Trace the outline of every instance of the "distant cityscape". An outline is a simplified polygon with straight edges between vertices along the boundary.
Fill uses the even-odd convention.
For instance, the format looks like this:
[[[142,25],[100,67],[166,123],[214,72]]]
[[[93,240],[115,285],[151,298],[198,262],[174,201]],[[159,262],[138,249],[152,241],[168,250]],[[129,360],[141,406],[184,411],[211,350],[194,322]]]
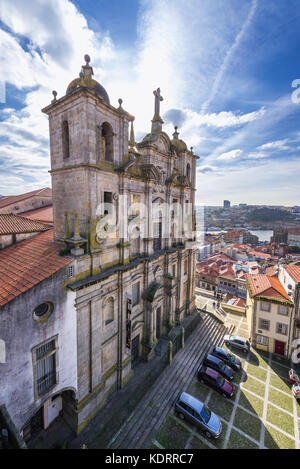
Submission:
[[[285,243],[291,246],[300,246],[300,206],[292,206],[292,207],[268,205],[249,205],[245,203],[241,203],[237,205],[231,205],[230,200],[224,200],[223,205],[217,206],[196,206],[196,215],[198,231],[207,233],[230,232],[232,233],[226,236],[236,241],[247,238],[247,236],[243,231],[248,231],[253,235],[258,237],[257,242],[268,242],[272,241]],[[255,242],[254,238],[250,241]]]

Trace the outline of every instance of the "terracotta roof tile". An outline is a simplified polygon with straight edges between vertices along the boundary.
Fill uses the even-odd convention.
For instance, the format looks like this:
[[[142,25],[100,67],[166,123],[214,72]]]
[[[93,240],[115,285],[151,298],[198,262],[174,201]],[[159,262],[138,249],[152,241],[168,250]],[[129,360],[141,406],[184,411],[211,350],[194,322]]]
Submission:
[[[250,294],[252,297],[261,296],[265,296],[279,300],[285,300],[291,301],[291,300],[278,279],[264,274],[254,274],[256,275],[247,274],[246,278],[250,284],[251,290]]]
[[[49,224],[53,224],[53,207],[54,206],[50,205],[48,206],[42,207],[32,210],[24,212],[22,212],[22,216],[32,220],[35,220],[40,222]]]
[[[39,232],[44,231],[49,229],[50,227],[37,221],[31,220],[19,215],[7,214],[0,214],[0,235],[27,233]]]
[[[2,208],[13,204],[26,199],[32,197],[39,195],[43,192],[43,194],[41,195],[48,197],[52,197],[52,190],[49,188],[43,188],[41,189],[40,189],[23,194],[10,196],[4,196],[0,198],[0,208]]]
[[[300,282],[300,266],[292,265],[288,265],[284,267],[287,273],[292,277],[295,282]]]
[[[62,249],[63,245],[53,241],[53,230],[49,229],[33,237],[0,251],[0,307],[15,298],[21,294],[52,275],[72,262],[72,259],[64,257],[58,255],[57,252]]]

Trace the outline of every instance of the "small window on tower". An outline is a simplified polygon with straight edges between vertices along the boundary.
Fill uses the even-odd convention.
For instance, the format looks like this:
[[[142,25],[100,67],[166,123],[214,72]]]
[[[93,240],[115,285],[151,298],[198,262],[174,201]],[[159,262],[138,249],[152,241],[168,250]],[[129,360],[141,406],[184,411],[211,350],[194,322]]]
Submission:
[[[111,214],[113,213],[113,209],[112,205],[113,201],[112,196],[112,192],[104,192],[104,215]]]
[[[103,159],[107,161],[113,162],[113,130],[110,124],[106,122],[102,124],[102,151]]]
[[[62,126],[62,134],[63,152],[63,158],[69,158],[70,155],[69,150],[69,128],[68,123],[67,121],[63,121]]]
[[[189,180],[190,180],[190,164],[188,163],[186,167],[186,175]]]

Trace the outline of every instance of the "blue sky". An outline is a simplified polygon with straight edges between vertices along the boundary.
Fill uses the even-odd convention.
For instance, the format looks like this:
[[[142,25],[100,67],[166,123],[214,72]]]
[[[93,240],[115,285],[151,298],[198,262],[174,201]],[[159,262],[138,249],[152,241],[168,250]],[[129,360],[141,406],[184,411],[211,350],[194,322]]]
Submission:
[[[39,110],[50,102],[53,89],[57,90],[59,97],[63,95],[69,82],[79,74],[85,52],[91,56],[95,77],[106,88],[112,104],[116,105],[119,97],[123,98],[123,107],[135,116],[136,137],[140,139],[149,132],[153,113],[153,90],[160,86],[164,100],[161,107],[165,122],[164,129],[171,136],[174,124],[179,126],[180,136],[200,157],[197,169],[197,204],[221,205],[224,198],[234,203],[300,205],[299,173],[300,131],[300,82],[293,89],[292,82],[300,78],[300,8],[297,0],[158,0],[30,0],[0,0],[0,57],[1,63],[0,82],[5,83],[5,102],[0,104],[0,194],[15,194],[50,185],[49,162],[48,120]]]

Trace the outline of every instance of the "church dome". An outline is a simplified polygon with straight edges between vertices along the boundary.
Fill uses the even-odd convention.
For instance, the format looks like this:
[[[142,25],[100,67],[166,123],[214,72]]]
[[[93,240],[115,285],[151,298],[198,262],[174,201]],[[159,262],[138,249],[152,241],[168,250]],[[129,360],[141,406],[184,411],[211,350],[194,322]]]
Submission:
[[[79,88],[86,88],[92,91],[99,96],[108,104],[110,104],[110,100],[106,91],[102,85],[92,78],[93,72],[93,68],[89,65],[90,59],[89,55],[85,55],[84,60],[85,58],[86,64],[82,68],[79,78],[74,79],[69,85],[66,92],[67,95],[72,93],[74,91]]]
[[[179,134],[177,131],[177,126],[175,126],[175,131],[173,134],[173,138],[171,142],[171,143],[176,149],[178,153],[182,152],[187,151],[187,147],[186,143],[182,140],[178,138]]]

